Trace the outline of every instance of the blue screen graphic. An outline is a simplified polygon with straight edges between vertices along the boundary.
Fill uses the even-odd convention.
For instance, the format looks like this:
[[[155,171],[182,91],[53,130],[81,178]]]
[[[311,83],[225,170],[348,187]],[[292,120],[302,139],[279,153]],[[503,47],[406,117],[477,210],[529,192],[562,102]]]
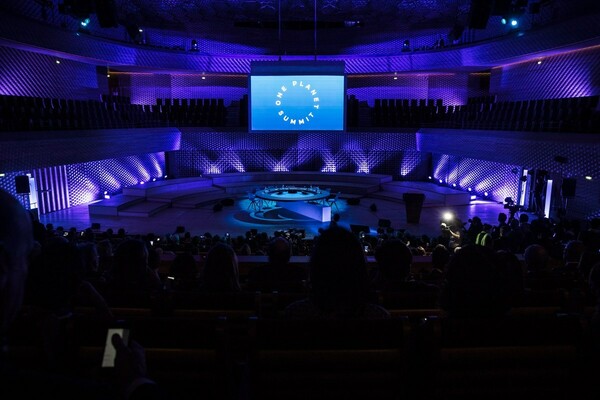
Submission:
[[[250,76],[250,131],[344,131],[345,81],[344,76],[332,75],[281,75],[277,76]]]

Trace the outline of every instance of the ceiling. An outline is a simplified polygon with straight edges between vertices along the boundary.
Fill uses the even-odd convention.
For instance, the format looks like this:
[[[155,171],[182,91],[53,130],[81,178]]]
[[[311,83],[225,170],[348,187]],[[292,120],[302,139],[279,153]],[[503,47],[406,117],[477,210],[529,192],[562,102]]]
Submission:
[[[206,0],[115,0],[120,19],[126,16],[137,16],[138,22],[148,26],[180,29],[200,23],[224,23],[227,27],[232,22],[240,24],[244,23],[277,27],[278,21],[300,27],[302,22],[314,23],[316,6],[316,20],[324,24],[329,23],[333,26],[337,24],[351,21],[358,22],[364,27],[375,26],[379,29],[406,28],[413,26],[418,26],[423,28],[452,26],[455,20],[467,18],[471,1],[467,0],[294,0],[221,0],[214,1]]]

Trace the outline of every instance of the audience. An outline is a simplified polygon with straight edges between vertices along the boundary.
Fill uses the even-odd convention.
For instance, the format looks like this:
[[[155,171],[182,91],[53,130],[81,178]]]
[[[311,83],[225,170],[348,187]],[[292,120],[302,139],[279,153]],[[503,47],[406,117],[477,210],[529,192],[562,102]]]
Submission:
[[[511,306],[511,297],[514,286],[511,279],[511,274],[507,269],[505,264],[498,262],[492,249],[484,246],[469,245],[462,248],[453,257],[448,265],[445,283],[440,294],[440,305],[452,317],[496,317],[505,315]]]
[[[120,383],[118,393],[114,392],[112,386],[102,382],[83,378],[74,374],[68,375],[44,369],[37,365],[29,365],[25,368],[12,365],[10,341],[11,326],[20,312],[25,293],[29,262],[35,249],[31,218],[16,199],[4,191],[0,190],[0,263],[0,337],[2,346],[0,350],[0,385],[4,398],[44,398],[49,397],[65,399],[79,399],[83,398],[102,399],[118,398],[133,399],[154,399],[163,398],[164,394],[160,389],[147,375],[143,348],[133,340],[127,347],[117,338],[112,339],[117,349],[117,355],[115,371]]]
[[[333,227],[322,231],[321,235],[316,239],[310,259],[309,274],[309,298],[292,303],[285,310],[286,318],[364,318],[368,319],[383,318],[389,318],[389,313],[383,308],[371,302],[371,292],[363,247],[357,237],[348,230],[338,227]]]
[[[290,265],[289,261],[292,253],[292,249],[289,241],[282,237],[275,237],[269,243],[267,248],[268,262],[266,265],[257,266],[251,269],[248,273],[246,289],[263,291],[267,292],[274,291],[288,291],[293,292],[300,291],[304,291],[305,287],[304,282],[307,277],[307,273],[303,267],[296,265]]]
[[[116,337],[113,342],[119,353],[117,364],[121,381],[116,387],[91,380],[81,380],[71,383],[71,375],[48,384],[55,376],[47,373],[33,377],[30,372],[11,368],[7,355],[10,350],[9,329],[23,299],[54,319],[45,319],[46,328],[56,321],[68,321],[79,306],[91,306],[100,320],[114,321],[111,306],[147,307],[166,293],[181,291],[202,295],[249,294],[243,301],[253,308],[254,291],[308,291],[308,297],[285,307],[284,316],[291,319],[381,319],[390,318],[389,305],[382,292],[414,296],[422,304],[421,292],[435,293],[436,304],[451,318],[481,318],[506,316],[511,308],[521,305],[525,290],[549,287],[537,284],[542,281],[552,282],[554,288],[566,289],[572,298],[574,293],[563,278],[586,280],[588,294],[597,306],[589,322],[589,331],[597,355],[599,350],[598,283],[598,226],[593,224],[587,230],[570,221],[539,218],[530,221],[522,217],[508,221],[501,212],[496,229],[474,217],[468,230],[456,224],[436,238],[416,237],[407,232],[382,232],[376,236],[360,238],[334,222],[313,240],[307,272],[303,267],[290,264],[290,259],[301,247],[281,234],[270,237],[254,230],[234,239],[207,232],[199,237],[189,233],[165,236],[159,242],[154,234],[143,236],[131,235],[120,229],[117,235],[86,230],[82,234],[73,229],[32,224],[29,217],[12,197],[0,190],[0,279],[3,343],[2,368],[11,371],[0,379],[9,394],[25,381],[41,382],[40,388],[49,386],[63,397],[72,398],[91,388],[95,398],[110,398],[118,387],[119,397],[156,398],[165,395],[155,383],[147,378],[142,347],[135,343],[126,346]],[[48,358],[42,367],[58,366],[69,361],[60,357],[60,343],[46,329],[44,338]],[[268,255],[268,263],[251,269],[241,285],[237,255]],[[365,242],[373,248],[377,264],[369,276],[364,249]],[[413,257],[418,254],[432,259],[411,275]],[[160,265],[161,253],[177,254],[170,266]],[[19,394],[40,394],[37,387],[19,387]],[[200,265],[196,260],[205,253],[206,257]],[[524,270],[517,256],[521,252]],[[572,308],[581,313],[584,308]],[[228,308],[221,303],[215,307]]]
[[[184,252],[176,255],[169,267],[167,278],[168,289],[175,290],[198,290],[200,284],[198,263],[192,254],[188,252]]]
[[[209,293],[224,293],[241,292],[241,287],[239,277],[238,259],[236,254],[232,247],[225,243],[217,243],[208,251],[203,269],[202,278],[200,287],[202,291]]]
[[[150,268],[148,264],[149,258],[149,250],[145,243],[139,239],[124,239],[117,247],[114,254],[114,264],[107,281],[105,295],[110,306],[149,306],[155,294],[163,289],[163,284],[156,271]]]
[[[371,282],[372,287],[379,292],[380,301],[385,307],[402,309],[419,308],[435,308],[439,290],[438,286],[414,279],[411,273],[411,267],[413,256],[410,248],[403,241],[396,239],[389,239],[376,248],[375,257],[378,266],[374,269],[374,276]]]

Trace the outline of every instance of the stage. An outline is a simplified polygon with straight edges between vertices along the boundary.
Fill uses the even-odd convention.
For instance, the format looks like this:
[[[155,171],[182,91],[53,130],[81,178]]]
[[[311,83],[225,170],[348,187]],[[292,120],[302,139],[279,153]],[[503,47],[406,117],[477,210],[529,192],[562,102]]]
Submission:
[[[250,182],[246,194],[229,193],[211,184],[209,178],[199,178],[148,183],[127,188],[119,195],[111,198],[40,216],[40,221],[45,224],[49,223],[66,228],[74,227],[80,230],[90,227],[92,223],[100,224],[100,230],[124,228],[128,234],[145,234],[151,232],[158,235],[173,233],[177,226],[182,226],[194,236],[209,232],[222,235],[228,233],[232,236],[243,235],[252,228],[273,235],[275,231],[286,229],[303,229],[308,237],[318,235],[318,229],[328,227],[329,222],[316,219],[293,210],[287,203],[272,204],[270,208],[253,207],[251,195],[267,188],[263,183]],[[440,231],[440,223],[445,212],[451,212],[463,222],[476,215],[484,222],[496,224],[498,213],[506,211],[501,203],[479,200],[471,201],[468,193],[426,182],[406,182],[385,180],[377,191],[370,190],[362,194],[347,194],[342,192],[332,213],[340,213],[340,225],[350,229],[350,225],[367,225],[374,234],[382,220],[390,220],[391,228],[406,230],[413,234],[437,235]],[[407,224],[405,205],[402,200],[403,193],[424,193],[426,197],[418,224]],[[338,193],[329,187],[316,194],[323,200],[325,192]],[[278,190],[266,195],[282,200]],[[297,191],[291,195],[299,196],[303,193]]]

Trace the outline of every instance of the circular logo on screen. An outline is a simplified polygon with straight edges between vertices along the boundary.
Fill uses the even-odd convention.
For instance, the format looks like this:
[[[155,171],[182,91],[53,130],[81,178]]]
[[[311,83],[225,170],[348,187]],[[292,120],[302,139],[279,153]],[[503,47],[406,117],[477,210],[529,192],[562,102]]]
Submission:
[[[320,107],[320,100],[318,96],[317,90],[312,87],[310,83],[305,82],[301,80],[293,80],[287,85],[282,85],[276,94],[275,105],[278,109],[277,114],[284,122],[290,125],[299,126],[307,124],[314,118]]]

